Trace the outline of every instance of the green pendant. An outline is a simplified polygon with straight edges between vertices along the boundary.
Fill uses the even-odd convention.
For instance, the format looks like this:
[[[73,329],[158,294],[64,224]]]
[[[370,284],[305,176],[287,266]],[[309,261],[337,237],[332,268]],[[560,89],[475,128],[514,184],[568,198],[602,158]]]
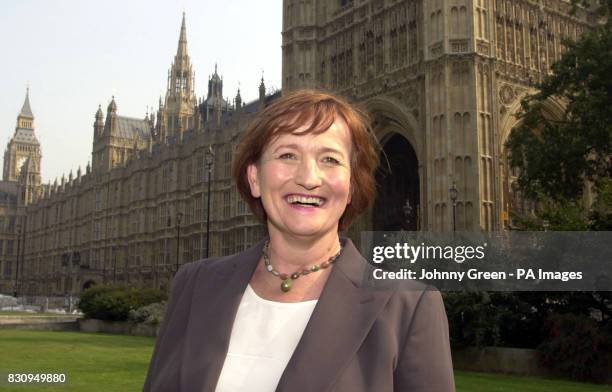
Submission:
[[[291,289],[293,281],[291,278],[288,278],[283,281],[281,285],[281,289],[283,292],[287,292]]]

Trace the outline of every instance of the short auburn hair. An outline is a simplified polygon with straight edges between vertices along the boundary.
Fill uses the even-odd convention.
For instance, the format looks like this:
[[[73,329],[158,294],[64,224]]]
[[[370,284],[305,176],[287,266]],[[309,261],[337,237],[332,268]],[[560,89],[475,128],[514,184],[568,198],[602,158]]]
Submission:
[[[378,151],[378,143],[370,128],[370,118],[365,111],[348,103],[345,99],[332,93],[312,90],[299,90],[283,96],[259,112],[250,124],[238,144],[233,166],[233,175],[238,191],[255,215],[265,223],[267,216],[260,198],[253,197],[247,175],[249,165],[258,163],[265,149],[278,136],[291,133],[297,134],[322,133],[328,130],[337,118],[344,120],[350,133],[352,145],[350,162],[351,174],[351,200],[339,221],[339,230],[346,230],[357,216],[370,206],[376,196],[376,182],[374,174],[379,162]],[[308,128],[298,133],[295,131],[306,124],[311,124]]]

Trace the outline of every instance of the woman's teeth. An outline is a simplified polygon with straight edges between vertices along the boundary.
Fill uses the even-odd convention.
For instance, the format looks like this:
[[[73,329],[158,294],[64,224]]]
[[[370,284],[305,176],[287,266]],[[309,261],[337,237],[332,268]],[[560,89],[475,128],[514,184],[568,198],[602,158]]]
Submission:
[[[322,198],[309,196],[311,197],[293,195],[291,195],[287,197],[287,201],[291,204],[304,204],[316,206],[320,206],[322,205],[324,201]]]

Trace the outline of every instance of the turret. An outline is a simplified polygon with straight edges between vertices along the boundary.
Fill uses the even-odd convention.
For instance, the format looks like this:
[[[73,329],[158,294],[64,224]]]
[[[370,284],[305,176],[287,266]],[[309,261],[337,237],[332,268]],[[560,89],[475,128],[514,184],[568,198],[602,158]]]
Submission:
[[[262,110],[265,106],[265,98],[266,90],[264,82],[263,73],[262,71],[262,73],[261,82],[259,86],[259,109]]]
[[[104,133],[110,136],[116,128],[115,122],[116,124],[117,109],[117,105],[114,96],[112,96],[112,99],[107,108],[107,116],[105,124]]]
[[[238,88],[236,96],[234,101],[235,103],[235,109],[236,113],[239,113],[241,111],[242,107],[242,100],[240,92],[240,88]]]
[[[94,139],[96,139],[102,136],[104,129],[104,118],[103,113],[101,109],[101,105],[99,105],[98,109],[95,115],[94,128]]]

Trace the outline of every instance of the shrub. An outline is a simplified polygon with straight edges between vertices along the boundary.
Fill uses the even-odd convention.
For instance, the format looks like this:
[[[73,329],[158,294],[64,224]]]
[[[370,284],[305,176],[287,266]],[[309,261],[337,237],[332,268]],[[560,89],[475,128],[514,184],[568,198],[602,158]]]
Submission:
[[[542,365],[561,375],[565,375],[573,379],[582,380],[601,381],[606,377],[612,346],[612,341],[609,334],[594,320],[587,316],[571,314],[555,314],[546,321],[545,327],[549,335],[538,348],[539,360]]]
[[[444,300],[447,312],[451,345],[455,348],[462,348],[470,346],[476,346],[480,347],[484,346],[497,345],[500,340],[500,331],[497,319],[498,315],[495,310],[495,306],[491,301],[490,293],[484,292],[450,292],[444,294]]]
[[[159,325],[163,319],[165,311],[166,302],[156,302],[139,308],[135,310],[129,310],[129,321],[136,323],[142,323],[155,326]]]
[[[84,313],[86,317],[112,321],[124,321],[128,319],[130,310],[137,309],[149,304],[162,301],[166,299],[164,293],[157,289],[147,288],[140,289],[97,285],[90,288],[84,291],[80,299],[78,306],[80,310]]]

